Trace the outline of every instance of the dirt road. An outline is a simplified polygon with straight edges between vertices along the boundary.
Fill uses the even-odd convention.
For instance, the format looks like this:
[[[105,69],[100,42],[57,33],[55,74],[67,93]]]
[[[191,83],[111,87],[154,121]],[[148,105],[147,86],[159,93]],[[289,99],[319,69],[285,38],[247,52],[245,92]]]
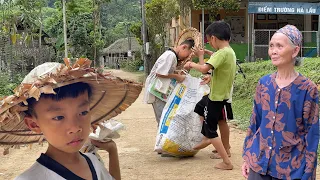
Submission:
[[[149,180],[153,179],[170,180],[234,180],[243,179],[241,173],[242,157],[241,159],[242,145],[245,133],[232,127],[231,130],[231,136],[230,141],[232,148],[232,155],[231,159],[234,165],[234,170],[230,171],[223,171],[214,169],[214,165],[220,161],[208,158],[213,147],[209,147],[201,151],[193,158],[182,159],[162,157],[153,152],[156,132],[156,123],[151,105],[142,104],[142,93],[138,100],[124,112],[115,118],[113,118],[121,122],[125,125],[126,129],[120,132],[121,138],[116,141],[119,151],[122,178],[125,180]],[[0,151],[0,179],[5,180],[12,179],[20,173],[32,165],[39,156],[41,152],[45,152],[46,146],[34,145],[31,150],[27,147],[21,147],[21,149],[14,149],[10,150],[10,154],[6,156],[2,156],[2,148]],[[122,73],[117,70],[117,75],[122,75],[132,78],[136,76],[129,73]],[[107,163],[107,153],[100,151],[102,157]],[[320,176],[318,171],[318,178]]]

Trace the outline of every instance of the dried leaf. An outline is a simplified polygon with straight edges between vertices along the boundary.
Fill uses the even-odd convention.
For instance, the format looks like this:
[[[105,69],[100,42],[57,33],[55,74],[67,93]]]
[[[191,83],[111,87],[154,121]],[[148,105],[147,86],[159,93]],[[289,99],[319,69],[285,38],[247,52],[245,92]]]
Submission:
[[[14,99],[14,98],[17,96],[11,95],[9,96],[5,99],[3,101],[8,104],[11,104]]]
[[[90,67],[92,61],[86,58],[81,58],[77,59],[77,60],[74,65],[73,68],[79,67],[84,68]]]
[[[40,89],[41,94],[42,93],[47,94],[56,94],[54,91],[52,86],[48,85],[43,87]]]
[[[68,58],[64,58],[64,62],[67,67],[71,67],[70,66],[71,62],[70,64],[70,59]]]
[[[83,75],[87,74],[87,72],[79,69],[75,69],[77,70],[70,70],[69,74],[70,76],[78,78],[79,77],[83,77]]]
[[[22,102],[27,100],[28,98],[27,94],[23,94],[25,95],[18,97],[16,101],[18,102]]]
[[[92,60],[91,62],[88,58],[83,65],[84,68],[89,68],[91,66]]]
[[[28,102],[27,101],[23,101],[23,104],[27,106],[28,104]]]
[[[34,86],[35,87],[31,87],[33,88],[29,91],[29,97],[31,98],[32,97],[36,99],[36,101],[38,101],[40,97],[41,94],[39,89],[38,88]]]
[[[55,84],[57,84],[57,81],[55,79],[51,78],[49,78],[47,82]]]

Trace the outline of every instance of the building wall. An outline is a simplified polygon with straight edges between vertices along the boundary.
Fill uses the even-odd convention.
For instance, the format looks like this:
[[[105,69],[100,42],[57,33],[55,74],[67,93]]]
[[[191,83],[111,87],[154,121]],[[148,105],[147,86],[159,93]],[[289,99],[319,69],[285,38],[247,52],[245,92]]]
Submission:
[[[252,15],[247,13],[247,2],[243,2],[241,5],[241,9],[237,12],[227,12],[222,9],[218,12],[219,16],[215,20],[224,20],[229,23],[232,29],[233,36],[231,41],[235,43],[247,43],[248,39],[248,22],[249,16],[254,16],[254,23],[250,22],[250,25],[254,25],[254,29],[278,29],[282,27],[287,24],[292,24],[296,26],[299,30],[304,31],[314,31],[318,29],[318,16],[304,15],[299,15],[279,14],[275,15],[267,14],[256,14]],[[201,24],[202,18],[202,10],[192,10],[190,14],[191,14],[191,19],[188,15],[184,17],[180,16],[179,18],[173,20],[170,32],[170,41],[174,42],[177,37],[182,30],[190,25],[195,28],[202,32],[202,28]],[[316,33],[305,33],[303,35],[306,42],[310,42],[315,39],[314,34]],[[204,11],[205,15],[205,29],[210,23],[209,18],[208,11]]]
[[[232,40],[230,41],[242,42],[246,42],[247,36],[247,11],[245,8],[241,8],[238,12],[226,12],[225,10],[221,9],[217,15],[215,20],[223,20],[229,23],[231,27],[233,34]],[[202,31],[201,20],[202,22],[202,11],[200,10],[193,10],[192,13],[192,26],[200,31]],[[206,29],[208,25],[210,25],[209,15],[207,11],[203,11],[205,12],[204,30]]]

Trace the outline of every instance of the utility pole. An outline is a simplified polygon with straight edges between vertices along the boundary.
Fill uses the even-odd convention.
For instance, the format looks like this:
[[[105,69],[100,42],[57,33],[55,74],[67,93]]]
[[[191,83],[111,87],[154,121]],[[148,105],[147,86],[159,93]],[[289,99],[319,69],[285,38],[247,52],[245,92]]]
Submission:
[[[145,76],[146,78],[149,74],[150,61],[148,59],[147,54],[147,50],[148,50],[146,46],[147,42],[147,37],[146,26],[145,13],[146,15],[145,10],[145,0],[141,0],[141,8],[142,22],[142,26],[141,30],[143,43],[143,51],[142,55],[144,63],[144,68]]]
[[[132,56],[131,51],[131,38],[129,28],[129,23],[125,23],[127,32],[128,40],[128,58],[130,58]]]
[[[64,29],[64,38],[65,54],[65,58],[68,58],[67,42],[67,27],[66,23],[67,25],[66,20],[66,0],[62,0],[63,4],[63,23],[64,27],[63,25]]]

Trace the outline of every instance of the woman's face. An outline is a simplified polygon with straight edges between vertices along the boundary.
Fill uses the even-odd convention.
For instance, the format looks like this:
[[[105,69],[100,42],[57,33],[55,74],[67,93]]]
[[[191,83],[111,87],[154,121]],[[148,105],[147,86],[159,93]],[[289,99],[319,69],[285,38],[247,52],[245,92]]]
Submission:
[[[269,48],[268,53],[271,59],[273,65],[277,67],[284,67],[290,65],[294,66],[294,62],[293,59],[298,55],[299,51],[300,50],[298,46],[293,45],[293,44],[287,36],[281,33],[275,33],[272,37],[269,44]]]

